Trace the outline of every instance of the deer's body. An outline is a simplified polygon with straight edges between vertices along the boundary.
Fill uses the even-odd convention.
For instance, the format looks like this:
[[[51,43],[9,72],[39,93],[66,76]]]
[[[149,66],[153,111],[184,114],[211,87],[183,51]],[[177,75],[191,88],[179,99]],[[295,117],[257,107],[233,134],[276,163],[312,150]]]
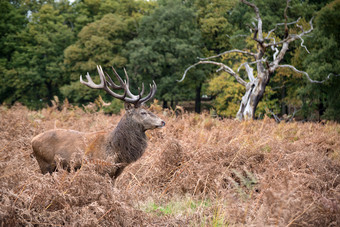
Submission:
[[[101,157],[101,159],[105,159],[103,151],[103,145],[101,142],[105,141],[107,136],[103,133],[84,133],[72,130],[60,129],[46,131],[38,135],[32,139],[32,143],[33,153],[37,160],[41,170],[43,174],[55,171],[56,165],[55,159],[57,155],[63,160],[62,164],[66,167],[68,166],[72,158],[77,158],[76,168],[81,165],[82,159],[89,158],[91,159]],[[77,157],[72,157],[72,155],[77,155]]]
[[[140,106],[138,102],[141,98],[140,94],[138,99],[133,101],[135,106],[126,105],[126,112],[115,129],[111,132],[105,132],[87,133],[63,129],[50,130],[40,134],[33,138],[32,143],[33,152],[43,173],[53,172],[56,168],[56,163],[55,159],[57,156],[61,158],[63,167],[70,167],[70,162],[74,161],[73,167],[78,168],[89,160],[96,160],[95,163],[100,164],[105,164],[108,174],[112,177],[116,178],[126,166],[140,158],[143,154],[147,146],[146,130],[150,130],[164,126],[165,122],[154,114]],[[142,100],[145,102],[150,99],[156,91],[152,90],[147,99]]]

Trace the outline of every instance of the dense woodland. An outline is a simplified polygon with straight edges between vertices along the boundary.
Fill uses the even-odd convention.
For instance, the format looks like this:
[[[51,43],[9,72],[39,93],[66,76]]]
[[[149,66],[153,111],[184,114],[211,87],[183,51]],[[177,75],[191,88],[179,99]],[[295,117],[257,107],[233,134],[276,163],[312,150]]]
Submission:
[[[132,84],[131,89],[140,87],[142,82],[147,84],[154,80],[158,86],[156,97],[164,107],[173,107],[177,104],[195,100],[195,111],[200,112],[203,107],[212,110],[223,117],[235,117],[245,88],[236,83],[235,78],[226,73],[216,72],[217,68],[211,65],[201,65],[191,69],[183,82],[178,82],[187,67],[197,62],[197,57],[209,57],[231,49],[252,50],[256,45],[250,29],[256,15],[251,8],[237,0],[160,0],[156,1],[136,0],[77,0],[71,3],[67,0],[0,0],[0,103],[11,106],[17,101],[34,110],[51,105],[52,100],[66,100],[75,105],[80,105],[97,100],[111,101],[103,92],[91,89],[79,83],[79,76],[89,72],[92,77],[97,77],[96,65],[101,65],[106,72],[112,74],[111,66],[115,67],[119,74],[124,75],[123,67],[127,70]],[[310,83],[303,74],[284,68],[277,70],[269,82],[264,95],[256,111],[256,118],[260,118],[267,114],[280,117],[291,116],[306,120],[319,120],[323,119],[340,120],[340,77],[336,76],[340,71],[340,1],[308,0],[292,0],[287,11],[287,21],[292,22],[301,17],[300,21],[288,28],[292,34],[301,28],[308,30],[311,17],[314,29],[303,40],[298,39],[289,48],[282,62],[293,66],[308,73],[312,79],[322,81],[330,74],[335,75],[323,83]],[[284,12],[287,1],[263,0],[251,1],[258,6],[263,22],[264,31],[268,31],[284,21]],[[244,59],[242,55],[234,53],[221,56],[220,60],[237,70]],[[112,101],[111,106],[106,108],[106,112],[117,112],[122,104],[117,101]],[[275,38],[279,40],[284,38],[284,26],[279,26],[275,33]],[[241,70],[242,75],[246,81],[246,72]],[[202,106],[202,98],[209,101]]]

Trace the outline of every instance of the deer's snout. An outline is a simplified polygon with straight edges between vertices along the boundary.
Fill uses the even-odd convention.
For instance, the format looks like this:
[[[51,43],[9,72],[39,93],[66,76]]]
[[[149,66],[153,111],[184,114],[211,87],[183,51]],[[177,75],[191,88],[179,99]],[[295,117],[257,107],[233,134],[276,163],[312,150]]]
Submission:
[[[161,119],[158,120],[160,121],[156,124],[155,125],[156,128],[160,128],[164,127],[166,123],[164,123],[166,122]]]
[[[164,123],[166,122],[162,120],[161,122],[161,126],[159,127],[164,127],[166,123]]]

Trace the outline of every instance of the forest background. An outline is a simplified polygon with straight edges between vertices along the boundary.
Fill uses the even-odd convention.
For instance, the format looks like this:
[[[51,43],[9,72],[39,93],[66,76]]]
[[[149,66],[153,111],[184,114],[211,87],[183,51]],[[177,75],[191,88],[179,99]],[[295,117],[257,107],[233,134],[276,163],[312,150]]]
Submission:
[[[147,84],[154,80],[158,86],[156,97],[164,107],[174,107],[179,104],[195,100],[195,111],[200,112],[202,108],[214,110],[218,115],[226,117],[235,117],[245,89],[235,82],[235,78],[225,73],[216,72],[216,68],[208,65],[201,65],[189,71],[185,80],[181,83],[177,82],[188,67],[196,62],[198,57],[208,57],[236,48],[246,50],[257,44],[251,37],[249,27],[254,20],[254,13],[252,9],[236,0],[160,0],[156,1],[136,0],[76,0],[71,3],[67,0],[0,0],[0,103],[11,106],[18,101],[34,110],[51,105],[52,99],[66,100],[76,106],[103,99],[107,102],[112,101],[101,91],[90,89],[79,83],[79,76],[89,72],[92,77],[97,77],[96,66],[101,65],[103,69],[112,75],[111,65],[115,68],[120,75],[124,75],[123,67],[127,70],[132,84],[131,89],[140,87],[142,82]],[[304,40],[304,45],[308,48],[309,54],[299,40],[292,44],[283,61],[307,72],[313,80],[324,80],[329,73],[340,74],[340,1],[308,0],[291,0],[288,12],[288,22],[295,21],[301,16],[298,25],[306,26],[312,17],[314,29]],[[260,118],[267,114],[273,113],[278,116],[293,115],[300,119],[313,120],[326,119],[340,121],[340,77],[332,77],[323,84],[312,84],[303,75],[288,69],[281,69],[275,72],[256,111],[256,117]],[[264,31],[269,31],[278,23],[284,22],[284,11],[287,1],[263,0],[256,0],[263,22]],[[239,67],[243,60],[241,55],[235,54],[231,56],[222,56],[221,61],[226,62],[235,70]],[[122,106],[121,102],[113,100],[105,112],[117,113]],[[283,26],[275,33],[278,39],[283,37],[284,30]],[[210,100],[202,106],[203,100]]]

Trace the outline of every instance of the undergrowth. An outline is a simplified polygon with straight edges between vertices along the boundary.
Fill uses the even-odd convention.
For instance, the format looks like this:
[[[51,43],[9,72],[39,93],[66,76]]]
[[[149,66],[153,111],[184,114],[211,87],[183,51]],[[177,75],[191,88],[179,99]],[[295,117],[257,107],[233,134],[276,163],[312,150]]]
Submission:
[[[200,115],[171,111],[164,112],[154,104],[151,109],[167,122],[165,128],[148,132],[148,148],[141,159],[127,167],[122,174],[115,182],[107,176],[98,175],[93,169],[67,172],[61,169],[53,174],[41,175],[37,162],[33,156],[30,141],[36,135],[49,129],[62,128],[91,132],[114,129],[122,115],[107,116],[102,112],[90,112],[68,105],[35,111],[30,111],[18,104],[9,109],[0,105],[0,226],[170,226],[340,226],[340,125],[329,121],[324,124],[295,122],[278,124],[268,118],[258,121],[241,122],[227,119],[216,119],[204,114]]]

